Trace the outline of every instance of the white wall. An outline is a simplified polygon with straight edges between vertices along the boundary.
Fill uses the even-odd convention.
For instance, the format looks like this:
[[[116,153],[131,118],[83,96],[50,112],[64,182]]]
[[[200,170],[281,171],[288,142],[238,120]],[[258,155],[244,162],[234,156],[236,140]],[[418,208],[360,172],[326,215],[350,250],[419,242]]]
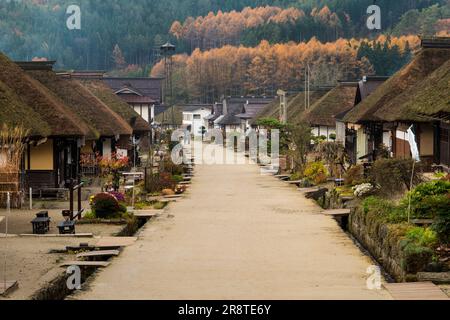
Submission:
[[[364,130],[362,127],[357,130],[357,153],[356,151],[357,162],[361,162],[362,161],[358,159],[361,157],[367,155],[368,151],[368,141],[367,136],[364,132]]]
[[[112,144],[111,139],[107,138],[109,139],[105,139],[103,143],[103,157],[109,159],[111,158],[112,150]]]
[[[312,128],[312,132],[313,136],[318,137],[322,136],[326,136],[327,137],[327,141],[333,141],[330,139],[330,135],[332,134],[336,134],[336,129],[335,127],[319,126],[315,126],[313,127]]]
[[[183,125],[186,126],[190,125],[191,127],[191,133],[195,136],[200,136],[202,135],[201,130],[202,125],[203,127],[208,128],[208,124],[205,118],[211,114],[211,110],[210,110],[206,108],[202,108],[191,112],[183,112]]]
[[[336,141],[342,143],[345,147],[346,141],[346,127],[345,123],[338,121],[336,121]]]
[[[143,119],[149,123],[150,123],[150,119],[154,118],[154,106],[152,106],[145,104],[141,104],[143,105],[134,105],[133,107],[134,111],[138,113]],[[152,115],[153,112],[153,117]]]

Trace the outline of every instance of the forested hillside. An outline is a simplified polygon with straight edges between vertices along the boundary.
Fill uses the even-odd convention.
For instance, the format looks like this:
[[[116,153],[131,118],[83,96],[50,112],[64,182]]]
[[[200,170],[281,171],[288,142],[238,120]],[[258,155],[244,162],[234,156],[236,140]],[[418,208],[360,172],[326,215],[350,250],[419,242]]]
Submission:
[[[391,75],[407,62],[418,43],[417,35],[446,34],[450,32],[450,0],[224,0],[167,0],[161,1],[131,0],[0,0],[0,50],[15,60],[46,59],[57,60],[57,68],[106,70],[113,75],[135,76],[162,75],[164,67],[160,60],[159,46],[169,40],[177,46],[174,75],[176,100],[211,102],[223,94],[273,94],[279,86],[291,91],[302,87],[305,67],[309,65],[312,71],[311,79],[314,85],[332,85],[339,79],[351,79],[366,73]],[[371,31],[366,27],[367,7],[375,2],[382,10],[382,31]],[[81,30],[68,30],[66,26],[68,4],[79,4],[82,15]]]
[[[214,102],[223,95],[276,95],[277,89],[282,88],[286,90],[298,90],[303,87],[305,76],[304,71],[308,65],[311,71],[311,84],[315,86],[334,85],[339,80],[353,80],[363,75],[374,74],[392,73],[392,68],[396,70],[410,59],[411,49],[417,48],[420,39],[416,36],[406,36],[398,38],[388,38],[380,36],[373,41],[340,39],[335,42],[322,43],[315,39],[306,42],[270,45],[266,40],[254,48],[249,47],[225,46],[220,48],[203,51],[196,49],[191,55],[183,54],[174,57],[174,84],[177,101],[188,99],[205,102]],[[164,74],[164,63],[160,62],[153,68],[152,76],[160,76]],[[376,57],[375,65],[365,56]]]
[[[99,69],[110,70],[118,68],[112,53],[117,46],[122,54],[129,73],[145,74],[152,63],[158,60],[157,52],[153,49],[168,40],[176,41],[176,37],[169,32],[175,21],[180,25],[188,25],[194,19],[193,30],[198,30],[205,39],[212,39],[206,47],[218,47],[226,43],[256,46],[263,40],[268,40],[271,44],[290,41],[307,41],[314,36],[323,41],[334,41],[341,37],[350,38],[370,35],[365,27],[366,9],[374,0],[172,0],[157,1],[137,0],[10,0],[0,0],[0,50],[15,59],[31,59],[35,56],[58,60],[58,67],[80,69]],[[413,27],[408,28],[411,20],[423,30],[434,26],[438,19],[445,28],[445,15],[449,12],[443,10],[421,13],[421,9],[430,7],[431,5],[448,3],[448,0],[379,0],[375,2],[383,9],[383,32],[394,28],[404,13],[413,10],[395,30],[397,35],[412,31]],[[82,11],[82,28],[78,31],[69,31],[66,27],[66,9],[69,4],[79,4]],[[244,15],[240,11],[252,12],[245,7],[256,8],[269,5],[276,14],[261,20],[258,14],[252,15],[252,21],[244,21]],[[180,40],[177,44],[180,52],[190,53],[194,48],[200,46],[190,41],[187,45],[184,40],[192,36],[181,33]],[[227,16],[231,19],[230,23],[215,23],[218,16]],[[202,32],[211,33],[213,36],[204,36]],[[260,8],[254,12],[262,12],[266,10]],[[204,22],[198,26],[199,20]],[[415,19],[419,14],[421,19]]]

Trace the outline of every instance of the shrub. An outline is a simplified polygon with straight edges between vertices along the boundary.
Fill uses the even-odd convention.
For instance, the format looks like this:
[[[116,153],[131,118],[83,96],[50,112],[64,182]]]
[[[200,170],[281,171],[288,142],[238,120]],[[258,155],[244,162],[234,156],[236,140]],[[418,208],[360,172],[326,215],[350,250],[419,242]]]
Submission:
[[[316,184],[320,184],[326,182],[327,180],[328,172],[323,163],[321,162],[312,162],[307,165],[305,170],[304,172],[304,176],[312,181]]]
[[[403,252],[403,259],[402,263],[404,268],[406,272],[413,274],[423,271],[427,268],[426,267],[432,260],[434,252],[433,249],[415,244],[414,242],[410,242],[406,241],[401,244]]]
[[[435,221],[432,227],[435,232],[437,233],[439,241],[444,244],[450,243],[450,193],[445,196],[440,196],[441,200],[437,206]]]
[[[369,196],[371,197],[366,198],[362,203],[363,212],[367,215],[375,216],[378,220],[389,223],[399,223],[407,221],[407,212],[401,207],[396,206],[393,202],[373,196]]]
[[[180,175],[175,175],[171,177],[173,178],[172,179],[177,183],[181,182],[182,180],[183,182],[183,177]]]
[[[370,178],[374,184],[380,186],[380,192],[386,195],[393,195],[401,193],[410,188],[411,179],[413,164],[413,160],[395,159],[381,159],[376,161],[375,161],[370,171]],[[413,184],[416,185],[423,181],[420,172],[420,166],[416,165],[415,173],[413,179]]]
[[[299,172],[297,172],[293,174],[290,177],[290,181],[297,181],[303,178],[303,174]]]
[[[429,228],[417,227],[412,227],[411,229],[407,231],[406,236],[407,241],[412,242],[420,246],[428,247],[432,248],[436,246],[438,242],[437,234],[433,230]]]
[[[359,165],[354,165],[356,166],[351,167],[346,173],[344,177],[345,183],[347,185],[355,186],[356,185],[361,184],[365,182],[364,171],[364,170],[363,166]]]
[[[448,193],[450,193],[450,182],[440,180],[430,182],[421,184],[407,194],[407,196],[403,199],[402,204],[405,208],[409,206],[409,201],[411,201],[411,212],[414,217],[421,218],[434,218],[446,213],[450,214]]]
[[[117,199],[112,195],[108,193],[99,193],[94,197],[92,205],[92,209],[95,214],[96,218],[112,218],[120,216],[127,211],[125,205],[120,205]]]
[[[165,189],[170,189],[174,190],[177,184],[170,173],[164,172],[163,173],[152,175],[148,175],[147,178],[147,192],[152,193],[158,193]]]
[[[183,166],[175,164],[171,159],[165,159],[163,165],[164,171],[174,176],[181,176],[183,173]]]

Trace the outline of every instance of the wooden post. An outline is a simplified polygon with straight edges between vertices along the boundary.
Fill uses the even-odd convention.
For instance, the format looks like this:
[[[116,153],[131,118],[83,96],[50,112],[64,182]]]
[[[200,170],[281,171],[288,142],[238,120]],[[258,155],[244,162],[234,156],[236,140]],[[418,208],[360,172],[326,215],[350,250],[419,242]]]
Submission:
[[[79,179],[78,184],[78,195],[77,193],[78,197],[77,202],[78,202],[77,211],[78,215],[81,211],[81,202],[82,192],[82,188],[81,179]],[[81,215],[79,215],[78,217],[79,221],[81,219]]]
[[[33,210],[33,207],[32,200],[33,202],[32,197],[32,189],[30,186],[29,191],[29,203],[30,211]]]
[[[74,211],[74,207],[73,205],[74,195],[73,180],[71,178],[69,188],[69,196],[70,206],[70,210],[73,218]]]

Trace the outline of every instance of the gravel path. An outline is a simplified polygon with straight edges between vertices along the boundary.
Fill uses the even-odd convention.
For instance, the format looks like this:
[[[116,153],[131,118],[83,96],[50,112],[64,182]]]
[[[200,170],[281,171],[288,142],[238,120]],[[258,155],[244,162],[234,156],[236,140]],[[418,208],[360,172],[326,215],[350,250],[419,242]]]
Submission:
[[[193,185],[186,199],[170,205],[168,214],[150,223],[142,230],[139,241],[133,246],[126,249],[107,269],[100,271],[87,290],[75,295],[76,299],[329,299],[389,299],[389,294],[385,290],[374,291],[366,288],[366,270],[373,263],[368,257],[364,256],[333,219],[319,214],[320,208],[313,202],[304,198],[296,189],[272,177],[261,175],[257,165],[197,165]]]

